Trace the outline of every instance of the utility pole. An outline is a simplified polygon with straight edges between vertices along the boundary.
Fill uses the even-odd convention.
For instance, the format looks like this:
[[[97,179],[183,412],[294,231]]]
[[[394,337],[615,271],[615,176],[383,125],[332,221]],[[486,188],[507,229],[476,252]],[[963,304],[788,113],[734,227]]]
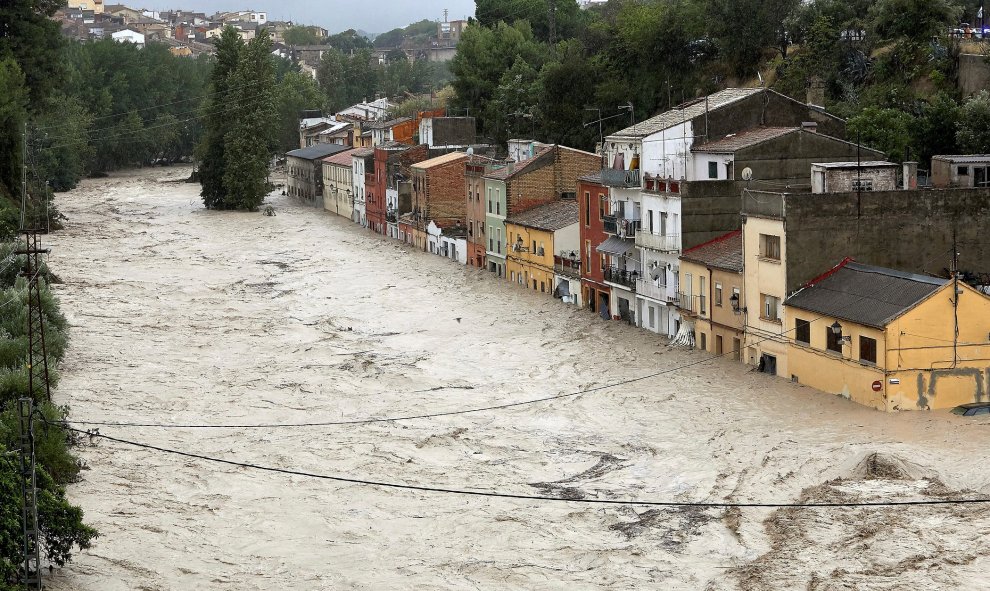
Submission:
[[[25,226],[25,221],[27,198],[27,121],[25,121],[22,137],[22,197],[21,210],[20,227],[22,230]]]
[[[953,340],[953,362],[952,367],[955,368],[958,362],[958,339],[959,333],[958,310],[958,302],[961,292],[958,285],[958,279],[959,275],[958,266],[958,252],[956,230],[957,229],[953,228],[952,262],[953,296],[952,300],[953,304],[954,325]]]
[[[39,276],[41,268],[41,255],[51,252],[49,248],[39,248],[38,243],[39,230],[23,230],[25,237],[25,248],[16,250],[16,255],[26,255],[26,261],[22,276],[26,277],[28,282],[28,310],[27,329],[29,341],[28,360],[28,369],[29,391],[34,399],[44,401],[51,401],[46,347],[44,329],[44,316],[42,308]]]
[[[19,434],[20,444],[20,467],[22,499],[23,551],[23,582],[26,589],[42,590],[40,566],[40,536],[37,511],[36,476],[33,425],[34,408],[32,398],[20,398],[18,402]]]

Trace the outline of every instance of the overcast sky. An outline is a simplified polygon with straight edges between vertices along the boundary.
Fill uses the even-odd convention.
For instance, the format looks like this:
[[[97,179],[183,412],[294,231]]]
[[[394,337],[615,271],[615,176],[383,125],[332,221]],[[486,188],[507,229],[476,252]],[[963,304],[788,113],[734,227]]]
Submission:
[[[144,3],[147,7],[162,10],[178,8],[205,12],[209,14],[219,11],[242,10],[267,11],[269,20],[290,20],[297,23],[319,25],[335,33],[349,29],[360,29],[370,33],[381,33],[425,19],[438,20],[443,19],[443,9],[449,9],[449,20],[458,20],[474,14],[474,0],[146,0],[146,3],[134,2],[135,6]]]

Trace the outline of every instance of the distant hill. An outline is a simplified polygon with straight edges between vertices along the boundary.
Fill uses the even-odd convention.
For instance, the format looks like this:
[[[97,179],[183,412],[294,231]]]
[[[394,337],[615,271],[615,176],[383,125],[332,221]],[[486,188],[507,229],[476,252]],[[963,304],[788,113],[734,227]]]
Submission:
[[[430,36],[436,34],[437,26],[435,21],[426,19],[412,24],[404,28],[397,28],[382,34],[378,35],[373,39],[375,48],[380,49],[388,49],[400,47],[405,39],[409,39],[416,43],[425,43],[429,41]]]

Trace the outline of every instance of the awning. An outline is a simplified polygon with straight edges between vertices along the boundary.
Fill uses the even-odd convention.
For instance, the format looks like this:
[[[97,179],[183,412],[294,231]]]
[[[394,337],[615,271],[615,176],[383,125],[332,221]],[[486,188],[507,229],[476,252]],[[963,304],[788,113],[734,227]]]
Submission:
[[[615,236],[610,236],[595,249],[600,252],[616,256],[623,256],[630,252],[634,249],[634,242],[630,240],[626,240]]]

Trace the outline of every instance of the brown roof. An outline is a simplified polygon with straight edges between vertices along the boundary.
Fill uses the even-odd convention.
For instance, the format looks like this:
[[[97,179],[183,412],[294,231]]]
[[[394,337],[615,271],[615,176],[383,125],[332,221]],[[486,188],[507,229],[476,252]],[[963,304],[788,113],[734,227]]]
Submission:
[[[349,167],[352,166],[352,157],[354,154],[354,149],[346,150],[325,158],[322,161],[326,163],[340,165]]]
[[[374,155],[374,147],[366,147],[353,150],[351,153],[352,156],[362,158]]]
[[[493,170],[485,174],[483,178],[495,180],[506,180],[511,177],[522,173],[531,168],[535,168],[536,164],[543,161],[543,157],[552,152],[555,146],[546,146],[541,148],[535,153],[533,157],[520,163],[511,164],[502,168]]]
[[[736,230],[684,251],[680,259],[697,263],[710,267],[736,272],[743,272],[743,243],[741,230]]]
[[[412,167],[414,168],[423,170],[447,164],[465,159],[467,155],[462,152],[453,152],[446,154],[413,164]]]
[[[555,231],[568,226],[579,223],[579,207],[575,200],[560,200],[508,216],[505,221],[508,224],[513,224],[548,231]]]
[[[735,134],[731,134],[721,139],[696,146],[692,148],[693,152],[729,153],[753,146],[768,140],[774,139],[801,129],[797,127],[757,127]]]

